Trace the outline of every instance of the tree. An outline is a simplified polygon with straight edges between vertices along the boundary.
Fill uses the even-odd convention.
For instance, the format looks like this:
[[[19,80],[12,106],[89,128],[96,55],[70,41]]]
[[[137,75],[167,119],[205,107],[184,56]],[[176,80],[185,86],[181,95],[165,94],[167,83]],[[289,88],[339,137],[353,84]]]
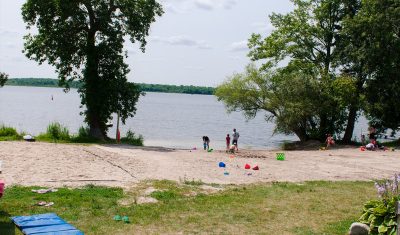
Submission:
[[[368,116],[372,124],[383,129],[389,128],[395,131],[400,129],[400,107],[398,103],[400,99],[400,80],[399,76],[400,72],[400,4],[398,0],[364,0],[360,2],[360,7],[354,17],[346,19],[344,26],[344,30],[347,36],[351,39],[348,45],[349,64],[358,66],[364,77],[365,99],[366,103],[364,110]]]
[[[5,73],[0,72],[0,87],[3,87],[5,83],[8,79],[8,75]]]
[[[314,139],[325,140],[326,133],[339,134],[344,130],[344,126],[348,112],[347,108],[348,104],[338,103],[347,99],[338,98],[334,92],[336,83],[334,83],[338,76],[335,66],[335,62],[337,58],[337,46],[340,40],[340,36],[341,24],[346,12],[341,0],[293,0],[295,7],[293,11],[287,14],[273,14],[270,16],[271,24],[276,28],[270,35],[263,39],[261,35],[257,34],[253,34],[249,40],[249,46],[251,50],[249,54],[250,58],[254,61],[263,61],[262,69],[274,67],[277,68],[284,66],[285,70],[298,73],[309,76],[313,76],[318,84],[319,92],[315,98],[319,100],[319,108],[316,113],[310,113],[311,116],[306,121],[308,125],[301,125],[311,129],[305,132],[307,135],[306,139]],[[302,96],[298,96],[297,99],[304,99],[307,93]],[[301,123],[305,120],[297,120]]]
[[[233,75],[216,89],[215,95],[224,102],[229,112],[236,111],[243,111],[247,119],[254,118],[258,112],[265,111],[265,121],[275,121],[276,124],[275,133],[296,134],[301,141],[307,141],[314,130],[310,124],[309,119],[318,112],[319,102],[317,98],[319,93],[319,87],[318,83],[313,77],[303,73],[294,71],[266,69],[260,70],[252,64],[247,66],[245,72]]]
[[[83,85],[78,91],[81,97],[81,104],[86,107],[84,114],[90,129],[90,136],[101,139],[106,137],[107,128],[106,124],[112,113],[119,112],[123,123],[137,111],[135,106],[140,94],[137,86],[127,82],[126,76],[129,72],[128,66],[123,62],[128,53],[123,51],[123,44],[127,36],[132,43],[139,42],[141,49],[144,53],[146,42],[146,36],[148,36],[151,23],[155,21],[155,16],[161,16],[163,12],[161,5],[155,0],[75,0],[71,1],[41,0],[27,0],[22,9],[23,20],[27,25],[28,29],[35,26],[39,31],[35,34],[29,34],[25,36],[25,53],[27,57],[36,61],[41,64],[46,61],[55,67],[58,74],[60,85],[64,85],[68,89],[68,82],[75,80],[81,80]]]

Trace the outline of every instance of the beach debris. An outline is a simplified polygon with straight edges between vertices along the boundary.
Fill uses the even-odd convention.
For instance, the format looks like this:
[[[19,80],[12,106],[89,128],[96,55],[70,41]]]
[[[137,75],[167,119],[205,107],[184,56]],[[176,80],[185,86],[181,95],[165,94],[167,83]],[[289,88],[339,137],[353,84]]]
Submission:
[[[54,202],[39,201],[36,205],[41,206],[49,207],[54,205]]]
[[[245,169],[251,169],[251,166],[249,164],[245,164]]]
[[[233,155],[228,156],[232,159],[236,157]]]
[[[193,147],[192,150],[197,150],[197,147]]]
[[[30,191],[40,194],[44,194],[52,192],[56,192],[59,190],[52,188],[48,189],[36,189],[38,190],[33,189]]]
[[[276,153],[276,159],[280,161],[284,161],[285,159],[285,154],[283,153]]]
[[[219,162],[219,167],[221,168],[225,168],[226,166],[227,165],[223,162]]]
[[[26,141],[33,142],[35,141],[35,139],[33,136],[29,135],[26,135],[24,137],[23,135],[23,139]]]
[[[250,176],[253,174],[251,173],[247,173],[244,175]]]
[[[225,171],[224,174],[224,175],[228,176],[226,175],[229,175],[229,172]]]
[[[256,166],[251,169],[255,170],[259,170],[259,168],[257,164]]]

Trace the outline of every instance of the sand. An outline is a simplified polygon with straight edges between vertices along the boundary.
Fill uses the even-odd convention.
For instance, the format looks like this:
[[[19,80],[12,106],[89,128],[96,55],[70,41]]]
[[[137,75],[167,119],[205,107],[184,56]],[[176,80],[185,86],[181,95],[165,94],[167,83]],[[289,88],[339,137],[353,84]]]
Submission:
[[[286,151],[286,161],[277,161],[275,154],[282,151],[242,151],[235,158],[231,158],[223,151],[215,151],[211,153],[201,150],[178,150],[156,147],[105,146],[101,145],[84,145],[18,142],[0,142],[0,161],[2,161],[2,173],[0,177],[5,180],[7,186],[13,185],[53,187],[65,186],[70,187],[77,187],[89,184],[109,186],[132,187],[145,180],[159,180],[164,179],[177,181],[190,180],[199,180],[205,183],[230,184],[242,184],[279,181],[300,182],[315,180],[328,180],[332,181],[345,180],[369,180],[387,178],[400,171],[400,151],[393,152],[389,151],[363,152],[356,148],[333,149],[326,151]],[[243,169],[246,163],[252,166],[258,165],[261,170],[257,171]],[[226,162],[227,166],[226,171],[230,175],[224,175],[224,169],[217,167],[220,161]]]

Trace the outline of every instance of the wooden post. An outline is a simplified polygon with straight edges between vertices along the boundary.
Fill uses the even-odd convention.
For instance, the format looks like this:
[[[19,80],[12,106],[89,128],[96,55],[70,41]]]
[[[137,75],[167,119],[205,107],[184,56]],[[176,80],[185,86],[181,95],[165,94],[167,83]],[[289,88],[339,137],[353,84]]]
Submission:
[[[397,235],[400,235],[400,202],[399,200],[396,204],[396,208],[397,224]]]
[[[118,111],[117,113],[117,122],[116,135],[116,139],[117,145],[120,141],[120,136],[119,127],[120,115]]]

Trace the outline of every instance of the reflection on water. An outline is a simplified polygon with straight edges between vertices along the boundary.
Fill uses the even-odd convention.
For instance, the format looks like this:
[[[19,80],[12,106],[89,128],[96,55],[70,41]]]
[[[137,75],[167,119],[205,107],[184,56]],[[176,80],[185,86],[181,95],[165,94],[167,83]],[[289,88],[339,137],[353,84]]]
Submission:
[[[242,114],[235,112],[227,115],[223,104],[217,101],[214,96],[156,93],[148,93],[143,97],[141,97],[137,107],[137,113],[134,118],[128,120],[121,128],[122,135],[129,129],[144,136],[146,145],[151,145],[181,148],[201,147],[203,134],[209,136],[211,141],[210,146],[216,149],[224,148],[226,134],[231,134],[234,127],[240,132],[239,147],[244,148],[267,149],[276,147],[285,141],[297,140],[296,136],[273,135],[274,124],[266,122],[261,112],[254,120],[246,121]],[[55,121],[59,122],[68,127],[71,133],[76,133],[79,127],[83,125],[83,117],[78,114],[84,109],[80,109],[80,98],[76,90],[72,90],[68,93],[64,93],[62,89],[54,88],[17,87],[7,86],[0,89],[0,123],[16,127],[20,131],[33,134],[44,132],[48,124]],[[355,135],[359,136],[360,131],[365,131],[367,127],[366,120],[362,117],[355,129]],[[115,126],[109,130],[109,136],[115,136]],[[116,117],[112,122],[116,123]]]

